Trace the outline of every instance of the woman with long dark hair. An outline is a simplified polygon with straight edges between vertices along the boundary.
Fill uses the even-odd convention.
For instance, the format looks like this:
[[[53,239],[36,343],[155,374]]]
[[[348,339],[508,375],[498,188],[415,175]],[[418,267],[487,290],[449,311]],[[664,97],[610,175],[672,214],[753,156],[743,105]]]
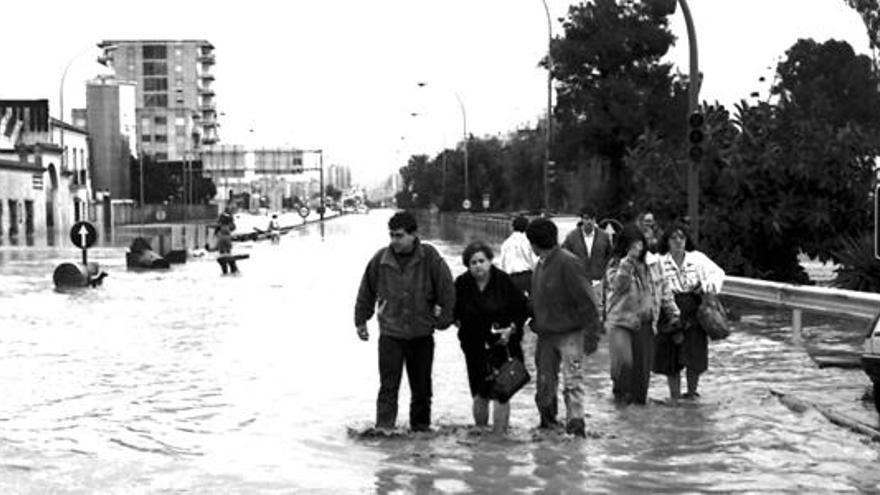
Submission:
[[[697,250],[686,226],[677,222],[663,237],[660,244],[662,273],[675,298],[676,304],[681,310],[680,332],[657,335],[654,371],[667,376],[671,399],[694,399],[699,397],[698,388],[700,375],[708,369],[708,337],[697,321],[697,312],[704,293],[719,293],[726,273],[706,255]],[[686,369],[687,393],[681,394],[681,372]]]
[[[678,311],[666,286],[656,263],[648,263],[647,241],[639,226],[630,224],[625,226],[615,243],[613,254],[606,271],[606,285],[608,289],[607,303],[608,307],[605,326],[608,335],[614,400],[619,403],[626,404],[633,403],[646,404],[654,353],[654,336],[661,311],[665,311],[673,325],[678,318]]]

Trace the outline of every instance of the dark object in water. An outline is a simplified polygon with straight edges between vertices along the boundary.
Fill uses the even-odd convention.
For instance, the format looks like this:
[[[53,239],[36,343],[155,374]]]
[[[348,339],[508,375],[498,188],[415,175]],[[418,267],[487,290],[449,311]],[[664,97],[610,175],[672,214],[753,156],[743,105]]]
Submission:
[[[102,280],[107,276],[106,272],[99,271],[98,263],[90,262],[86,265],[71,263],[61,263],[55,270],[53,274],[53,281],[56,287],[60,288],[96,286],[101,284]]]
[[[136,237],[132,242],[126,255],[126,266],[130,269],[166,269],[170,268],[169,262],[161,256],[153,251],[149,241],[142,237]]]

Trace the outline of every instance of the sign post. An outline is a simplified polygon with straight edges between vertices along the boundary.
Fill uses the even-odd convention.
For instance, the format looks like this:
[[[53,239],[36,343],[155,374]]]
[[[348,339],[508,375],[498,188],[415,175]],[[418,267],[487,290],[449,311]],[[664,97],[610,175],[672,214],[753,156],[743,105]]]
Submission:
[[[82,261],[83,265],[87,265],[87,249],[93,245],[97,238],[97,232],[94,226],[88,222],[82,221],[76,223],[71,227],[70,234],[70,239],[74,245],[82,249]]]

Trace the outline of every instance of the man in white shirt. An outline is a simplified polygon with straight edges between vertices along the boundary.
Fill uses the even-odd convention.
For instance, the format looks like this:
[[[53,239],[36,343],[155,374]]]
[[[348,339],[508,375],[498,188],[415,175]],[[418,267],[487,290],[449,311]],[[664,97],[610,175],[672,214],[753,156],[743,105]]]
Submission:
[[[530,289],[532,272],[537,262],[537,257],[533,251],[530,243],[525,234],[526,229],[529,223],[528,219],[523,216],[517,216],[512,223],[514,231],[502,244],[499,260],[499,267],[511,276],[515,286],[527,294]]]

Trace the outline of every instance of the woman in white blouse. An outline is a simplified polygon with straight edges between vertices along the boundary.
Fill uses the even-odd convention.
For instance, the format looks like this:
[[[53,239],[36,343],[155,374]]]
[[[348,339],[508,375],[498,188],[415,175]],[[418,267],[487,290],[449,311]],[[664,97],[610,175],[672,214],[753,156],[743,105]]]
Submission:
[[[680,331],[672,333],[657,333],[653,371],[667,376],[671,399],[694,399],[699,397],[698,388],[700,375],[708,369],[708,337],[697,321],[696,315],[703,293],[719,293],[724,280],[725,272],[707,256],[696,249],[686,227],[682,224],[676,224],[665,233],[660,243],[662,272],[675,298],[676,304],[680,310]],[[681,395],[681,372],[684,368],[686,372],[687,393]]]

